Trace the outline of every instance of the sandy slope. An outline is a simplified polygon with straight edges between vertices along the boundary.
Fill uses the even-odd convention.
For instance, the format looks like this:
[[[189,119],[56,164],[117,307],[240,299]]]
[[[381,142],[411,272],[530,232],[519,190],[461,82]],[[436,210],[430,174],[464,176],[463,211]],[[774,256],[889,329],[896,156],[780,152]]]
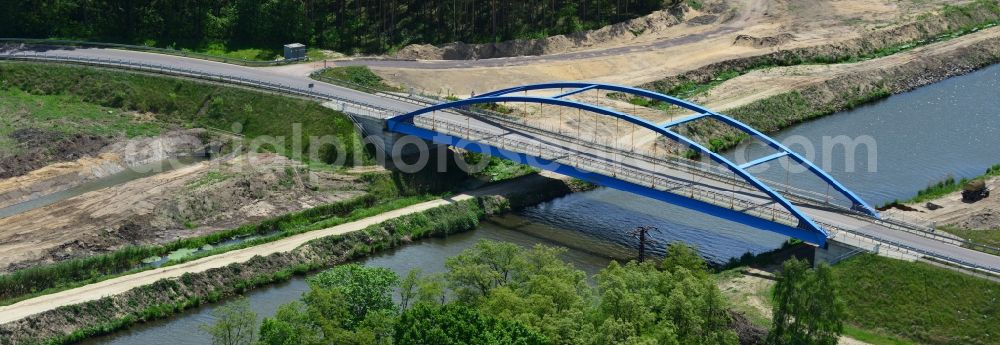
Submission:
[[[431,93],[464,95],[521,84],[559,80],[587,80],[630,85],[638,85],[712,63],[740,57],[766,54],[776,49],[812,46],[859,37],[863,32],[912,20],[916,15],[938,8],[944,3],[965,1],[914,2],[851,0],[826,1],[810,0],[740,0],[726,2],[737,13],[731,20],[704,25],[686,22],[634,39],[608,42],[578,51],[541,56],[467,61],[435,61],[370,63],[376,72],[391,81]],[[792,39],[776,47],[755,48],[734,43],[736,36],[741,34],[762,37],[790,34]],[[438,69],[437,64],[451,69]]]

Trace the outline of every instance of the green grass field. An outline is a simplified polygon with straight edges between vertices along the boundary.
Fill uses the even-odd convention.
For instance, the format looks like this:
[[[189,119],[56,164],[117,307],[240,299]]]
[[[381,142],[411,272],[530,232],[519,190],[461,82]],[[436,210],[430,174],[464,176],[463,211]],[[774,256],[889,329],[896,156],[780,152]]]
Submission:
[[[996,247],[1000,247],[1000,229],[965,229],[949,226],[941,227],[938,229],[947,232],[968,240],[975,243]]]
[[[319,153],[317,159],[326,162],[334,162],[341,158],[350,164],[360,151],[360,140],[348,118],[339,112],[326,108],[315,102],[244,89],[175,78],[63,65],[13,62],[0,64],[0,92],[26,96],[20,102],[37,102],[45,97],[54,97],[38,106],[39,114],[60,117],[71,116],[96,118],[98,112],[133,112],[154,114],[158,121],[189,127],[205,127],[241,132],[250,145],[253,141],[272,143],[264,145],[264,149],[292,156],[301,155],[301,160],[309,160],[309,138],[329,135],[336,138],[344,150],[340,153],[328,144],[314,149]],[[83,109],[77,115],[75,111],[57,111],[61,100]],[[127,124],[124,128],[137,134],[147,130]],[[296,139],[302,139],[302,145],[295,146]],[[292,124],[300,124],[299,130]]]
[[[361,91],[370,92],[375,91],[394,92],[403,91],[398,88],[386,84],[382,78],[373,72],[366,66],[347,66],[343,67],[338,67],[326,68],[312,75],[313,78],[321,81],[325,81],[357,89]]]
[[[849,324],[854,328],[869,330],[863,333],[886,334],[901,337],[918,343],[931,344],[995,344],[1000,330],[1000,284],[927,264],[907,262],[865,254],[857,256],[833,266],[839,293],[846,303],[849,314]]]
[[[0,90],[0,113],[5,115],[0,125],[6,128],[15,128],[27,126],[69,134],[84,133],[112,136],[123,135],[129,138],[140,136],[156,136],[162,131],[162,124],[142,118],[135,113],[88,103],[73,95],[33,95],[18,89]]]

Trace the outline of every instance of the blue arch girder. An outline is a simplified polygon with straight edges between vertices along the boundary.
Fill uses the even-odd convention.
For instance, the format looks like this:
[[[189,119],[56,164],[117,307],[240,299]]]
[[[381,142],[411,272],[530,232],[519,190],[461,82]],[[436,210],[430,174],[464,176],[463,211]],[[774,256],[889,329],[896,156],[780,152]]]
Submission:
[[[485,145],[479,148],[472,147],[474,151],[501,156],[523,163],[533,165],[614,188],[622,189],[716,215],[721,217],[777,232],[823,246],[828,233],[789,201],[746,171],[748,165],[740,166],[692,140],[668,129],[678,123],[659,125],[631,115],[606,108],[561,98],[577,92],[572,91],[551,97],[505,96],[511,93],[531,90],[576,88],[579,92],[595,89],[630,93],[671,103],[700,113],[699,117],[712,117],[732,125],[778,149],[782,156],[787,155],[809,167],[839,191],[855,202],[856,208],[873,210],[871,214],[877,217],[877,213],[852,193],[810,162],[770,138],[738,121],[689,102],[649,91],[622,86],[586,83],[550,83],[523,86],[492,92],[467,99],[435,105],[388,119],[386,125],[388,130],[413,135],[442,144],[459,145],[463,139],[417,127],[413,123],[414,117],[435,111],[483,103],[518,102],[547,104],[579,109],[624,120],[648,129],[681,143],[721,164],[765,194],[792,214],[799,222],[796,228],[764,220],[711,204],[674,195],[594,173],[583,172],[563,166],[557,163],[519,153]]]
[[[700,105],[674,97],[647,90],[625,86],[595,83],[577,82],[558,82],[526,85],[490,92],[476,97],[482,98],[499,96],[516,92],[540,90],[574,88],[578,90],[588,90],[595,89],[619,92],[645,97],[672,104],[700,114],[696,116],[662,125],[665,129],[688,122],[705,118],[712,118],[738,129],[748,135],[765,143],[780,154],[785,155],[802,165],[852,202],[852,210],[863,213],[876,218],[880,218],[878,211],[823,170],[796,152],[791,150],[774,139],[751,127],[733,118],[713,111]]]

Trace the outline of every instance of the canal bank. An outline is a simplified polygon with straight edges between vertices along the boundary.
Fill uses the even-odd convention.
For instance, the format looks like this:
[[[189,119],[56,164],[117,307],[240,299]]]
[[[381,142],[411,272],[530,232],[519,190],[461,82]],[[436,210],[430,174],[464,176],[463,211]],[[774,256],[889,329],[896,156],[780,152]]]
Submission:
[[[287,280],[293,276],[362,257],[423,238],[441,236],[473,229],[483,217],[521,207],[588,187],[571,180],[553,179],[537,175],[532,175],[483,188],[471,194],[463,194],[421,204],[328,229],[310,232],[266,244],[169,267],[142,272],[142,279],[136,279],[135,275],[117,278],[71,290],[44,296],[2,308],[6,323],[0,326],[0,341],[7,343],[42,341],[52,343],[70,343],[163,317],[235,294],[241,294],[260,286]]]
[[[454,256],[481,240],[499,241],[518,244],[523,247],[530,247],[537,243],[555,246],[563,246],[563,244],[539,238],[497,222],[490,218],[483,221],[476,230],[442,237],[426,239],[354,261],[367,266],[389,268],[403,278],[410,270],[419,269],[425,274],[445,273],[444,259]],[[142,324],[116,333],[87,340],[81,344],[137,344],[160,345],[185,344],[208,344],[212,341],[209,334],[198,331],[200,325],[216,322],[212,312],[223,304],[212,304],[186,311],[169,318]],[[295,277],[288,281],[248,292],[244,296],[248,299],[260,322],[265,317],[273,316],[279,306],[299,299],[303,293],[309,290],[304,277]],[[569,249],[562,257],[591,276],[611,262],[609,258],[581,250]]]

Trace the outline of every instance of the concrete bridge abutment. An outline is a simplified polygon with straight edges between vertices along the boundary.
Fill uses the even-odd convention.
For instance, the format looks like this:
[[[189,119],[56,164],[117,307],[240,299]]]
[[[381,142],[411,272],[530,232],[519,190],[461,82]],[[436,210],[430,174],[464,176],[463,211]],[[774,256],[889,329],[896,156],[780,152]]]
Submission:
[[[351,115],[359,127],[364,145],[374,147],[377,164],[391,170],[403,170],[422,169],[421,165],[430,164],[437,161],[438,156],[446,156],[447,146],[438,144],[415,136],[386,131],[384,119],[363,116]]]
[[[815,247],[813,264],[816,266],[824,262],[830,265],[835,264],[856,254],[863,250],[850,245],[836,241],[832,238],[827,240],[825,247]]]

